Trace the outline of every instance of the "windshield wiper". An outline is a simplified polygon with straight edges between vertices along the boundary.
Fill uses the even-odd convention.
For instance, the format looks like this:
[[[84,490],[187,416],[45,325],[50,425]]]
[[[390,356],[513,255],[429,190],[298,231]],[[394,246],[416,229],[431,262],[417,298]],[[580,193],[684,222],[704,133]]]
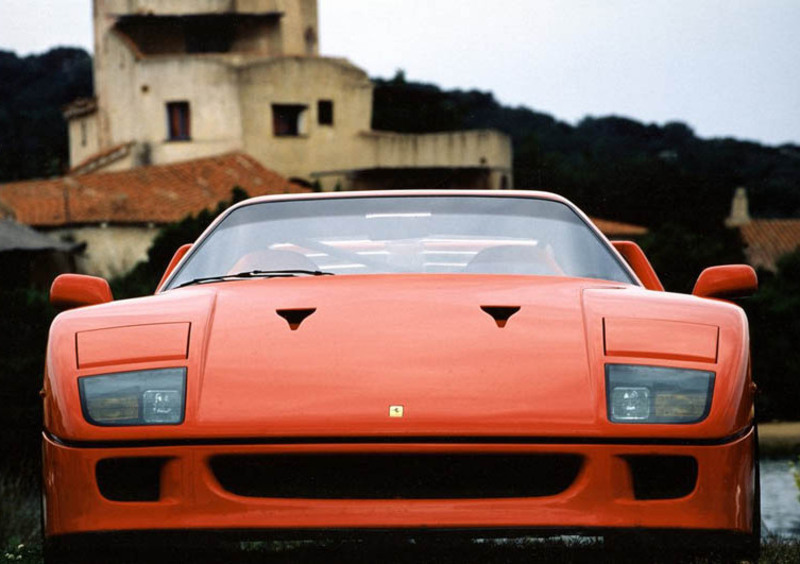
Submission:
[[[286,269],[282,270],[253,270],[236,273],[196,278],[180,284],[176,288],[209,282],[223,281],[252,278],[294,277],[300,275],[323,276],[333,275],[335,273],[317,270],[291,269]]]

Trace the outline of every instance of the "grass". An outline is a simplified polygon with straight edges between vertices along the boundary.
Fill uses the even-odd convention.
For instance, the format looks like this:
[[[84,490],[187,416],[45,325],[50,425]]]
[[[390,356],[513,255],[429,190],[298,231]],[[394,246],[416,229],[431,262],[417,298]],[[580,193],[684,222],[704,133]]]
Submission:
[[[38,475],[38,469],[32,465],[22,464],[22,469],[0,471],[0,549],[5,549],[4,554],[20,545],[27,546],[33,543],[38,543],[40,538],[40,505]]]
[[[250,543],[245,547],[214,551],[172,552],[165,554],[165,561],[171,564],[186,563],[228,564],[235,562],[240,564],[271,563],[276,564],[331,563],[371,564],[375,562],[392,563],[425,563],[434,562],[438,564],[504,563],[615,564],[652,563],[718,564],[729,561],[719,556],[683,557],[669,558],[660,554],[620,553],[606,552],[598,541],[522,540],[501,542],[467,543],[456,545],[421,543],[376,542]],[[800,540],[771,538],[764,541],[759,564],[797,564],[800,560]],[[0,563],[41,564],[42,556],[40,543],[16,545],[0,552]],[[129,562],[150,562],[150,558],[143,558],[134,551],[121,559],[116,554],[112,560],[116,563]]]
[[[759,561],[760,564],[788,564],[800,562],[800,540],[773,539],[769,539],[764,543],[762,543],[762,555]]]

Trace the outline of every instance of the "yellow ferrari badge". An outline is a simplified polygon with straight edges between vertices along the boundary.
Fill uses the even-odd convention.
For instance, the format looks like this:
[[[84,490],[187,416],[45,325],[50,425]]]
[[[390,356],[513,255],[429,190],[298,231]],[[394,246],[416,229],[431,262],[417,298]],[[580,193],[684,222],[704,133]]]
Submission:
[[[393,405],[389,407],[389,417],[403,417],[404,413],[404,406],[400,405]]]

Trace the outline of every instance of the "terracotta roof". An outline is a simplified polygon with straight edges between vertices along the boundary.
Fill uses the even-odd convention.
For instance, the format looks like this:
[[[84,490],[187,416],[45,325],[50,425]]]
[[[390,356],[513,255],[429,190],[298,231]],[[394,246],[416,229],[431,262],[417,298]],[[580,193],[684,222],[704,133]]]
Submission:
[[[0,185],[0,203],[4,209],[8,210],[6,216],[25,224],[34,226],[59,225],[65,224],[65,207],[66,203],[65,192],[67,188],[63,179],[51,180],[20,182]]]
[[[637,225],[613,221],[595,218],[590,218],[595,225],[608,237],[618,237],[623,236],[632,237],[644,235],[648,232],[647,228]]]
[[[0,206],[10,209],[18,222],[37,227],[54,227],[66,225],[108,223],[116,224],[169,223],[177,221],[190,214],[215,207],[218,202],[229,199],[234,185],[243,188],[250,196],[308,191],[304,188],[290,182],[244,153],[232,153],[217,156],[164,165],[141,167],[125,171],[97,173],[63,177],[51,180],[29,181],[0,185]]]
[[[746,246],[745,253],[751,266],[776,271],[776,262],[780,257],[793,251],[800,246],[800,219],[755,219],[740,227],[742,239]]]
[[[62,113],[67,120],[91,114],[97,111],[97,98],[78,98],[62,108]]]
[[[71,168],[68,174],[73,175],[84,174],[89,173],[106,166],[128,155],[136,142],[126,142],[111,147],[98,152],[90,156]]]

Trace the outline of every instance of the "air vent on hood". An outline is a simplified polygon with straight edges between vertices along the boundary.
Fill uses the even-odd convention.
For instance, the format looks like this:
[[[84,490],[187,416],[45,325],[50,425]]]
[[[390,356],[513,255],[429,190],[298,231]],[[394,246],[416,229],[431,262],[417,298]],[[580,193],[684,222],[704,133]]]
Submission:
[[[517,313],[521,309],[520,306],[481,306],[482,310],[493,318],[499,328],[504,328],[510,317]]]
[[[280,309],[276,310],[276,313],[287,321],[291,330],[297,330],[305,319],[312,315],[316,310],[316,308],[295,308],[293,309]]]

